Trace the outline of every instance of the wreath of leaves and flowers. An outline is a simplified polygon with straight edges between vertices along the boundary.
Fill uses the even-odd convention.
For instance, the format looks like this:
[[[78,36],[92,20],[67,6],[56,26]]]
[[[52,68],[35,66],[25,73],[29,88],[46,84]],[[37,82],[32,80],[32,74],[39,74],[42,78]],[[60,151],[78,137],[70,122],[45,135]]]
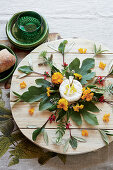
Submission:
[[[104,52],[106,50],[101,50],[101,45],[98,50],[94,43],[94,57],[92,58],[88,58],[84,59],[80,64],[79,58],[75,58],[69,65],[65,63],[65,48],[68,42],[65,40],[59,44],[58,50],[53,48],[56,52],[57,51],[63,55],[63,61],[62,70],[59,70],[53,63],[52,59],[53,55],[47,58],[46,56],[47,52],[45,51],[41,52],[40,56],[43,58],[44,62],[39,64],[39,66],[46,65],[50,67],[51,71],[51,75],[46,71],[44,74],[33,71],[33,67],[31,65],[27,66],[23,66],[18,68],[19,71],[25,74],[24,76],[34,73],[41,75],[39,76],[44,76],[44,79],[40,78],[36,79],[35,82],[37,86],[32,86],[28,88],[28,90],[21,95],[15,92],[13,92],[17,97],[16,102],[21,101],[27,102],[29,103],[40,102],[39,107],[39,111],[50,110],[51,114],[45,123],[42,127],[35,130],[32,135],[32,139],[35,141],[38,135],[42,133],[44,137],[46,144],[48,144],[48,136],[45,127],[48,122],[52,123],[54,120],[57,124],[56,134],[57,136],[55,141],[56,145],[61,143],[66,130],[69,130],[70,134],[69,138],[65,141],[64,146],[64,152],[66,152],[68,148],[69,144],[70,144],[72,148],[77,148],[78,142],[86,142],[86,140],[82,138],[76,136],[72,136],[71,132],[70,123],[71,118],[79,127],[82,123],[82,120],[91,125],[94,126],[99,124],[95,113],[100,111],[96,104],[96,103],[101,102],[106,102],[112,105],[112,104],[104,99],[104,92],[109,91],[112,95],[113,91],[113,86],[111,85],[108,87],[103,88],[103,83],[108,76],[113,74],[112,69],[107,76],[103,78],[103,77],[99,76],[93,84],[88,84],[88,81],[93,79],[95,76],[95,72],[92,72],[92,70],[95,66],[95,56]],[[60,86],[65,79],[69,79],[73,77],[72,81],[69,85],[65,86],[65,93],[66,95],[70,89],[70,95],[72,94],[76,95],[77,89],[73,86],[73,81],[76,80],[80,82],[83,88],[81,97],[77,101],[69,102],[66,98],[62,98],[59,90]],[[108,135],[113,135],[109,131],[101,130],[103,129],[98,129],[101,134],[104,141],[109,144]],[[82,131],[83,136],[88,136],[87,131]],[[86,53],[87,50],[79,49],[80,53]],[[98,87],[98,84],[102,85],[102,88]],[[47,76],[51,81],[46,80]],[[81,68],[80,65],[81,64]]]

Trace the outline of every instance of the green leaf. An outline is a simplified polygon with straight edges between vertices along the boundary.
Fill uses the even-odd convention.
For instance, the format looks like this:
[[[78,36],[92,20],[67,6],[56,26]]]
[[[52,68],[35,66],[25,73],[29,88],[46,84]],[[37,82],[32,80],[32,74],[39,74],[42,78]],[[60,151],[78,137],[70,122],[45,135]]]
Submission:
[[[75,112],[72,108],[71,113],[71,117],[74,122],[79,126],[83,123],[82,122],[81,116],[79,112]]]
[[[69,141],[70,144],[73,149],[76,149],[77,147],[77,139],[72,136],[71,137]]]
[[[102,139],[106,142],[104,143],[109,144],[109,140],[108,137],[104,131],[105,130],[100,130],[99,128],[100,135],[101,133]]]
[[[65,48],[65,47],[68,42],[67,40],[63,40],[65,41],[61,42],[58,48],[58,51],[63,54],[64,54]]]
[[[80,74],[83,76],[87,74],[90,69],[94,68],[95,64],[95,60],[92,58],[85,58],[87,59],[83,60],[82,65],[79,71],[79,75]]]
[[[82,85],[85,85],[87,82],[87,80],[90,80],[95,77],[96,73],[94,72],[90,72],[92,73],[87,73],[84,75],[83,76],[80,82],[81,82]]]
[[[56,72],[60,72],[60,70],[53,65],[52,64],[51,73],[52,74]]]
[[[23,66],[22,66],[18,68],[18,71],[20,71],[26,74],[29,74],[33,72],[33,68],[32,70],[31,66],[25,66],[27,65]]]
[[[84,119],[88,124],[93,125],[98,125],[98,121],[96,117],[96,115],[90,113],[84,110],[79,111],[81,112]]]
[[[37,85],[47,87],[51,85],[52,84],[48,81],[44,79],[36,79],[35,81]]]
[[[40,111],[45,110],[47,110],[52,107],[53,103],[49,100],[52,99],[52,96],[49,97],[45,97],[40,103],[39,108]]]
[[[32,137],[33,141],[35,141],[38,135],[42,132],[43,128],[41,127],[42,128],[38,128],[32,133]]]
[[[0,121],[4,121],[10,118],[11,118],[12,115],[10,110],[6,109],[7,108],[0,107]]]
[[[33,86],[29,87],[27,92],[23,93],[21,96],[21,100],[23,100],[23,101],[32,103],[38,101],[46,96],[46,92],[47,90],[42,86],[43,87],[38,87]]]
[[[66,162],[67,155],[59,154],[57,155],[61,161],[65,164]]]
[[[82,138],[74,136],[77,140],[77,141],[82,142],[86,142],[86,140]]]
[[[66,114],[66,111],[62,110],[61,109],[58,113],[58,116],[56,120],[57,121],[61,120]]]
[[[20,98],[21,96],[21,95],[13,91],[14,95]]]
[[[19,163],[19,158],[17,157],[13,157],[10,161],[8,165],[8,167],[12,166]]]
[[[0,127],[1,131],[6,137],[10,136],[14,129],[14,123],[12,119],[8,119],[10,120],[6,120],[2,126]]]
[[[51,152],[47,151],[49,152],[44,152],[40,157],[38,160],[38,162],[42,165],[44,165],[47,161],[56,156],[57,156],[57,153]]]
[[[78,74],[80,64],[80,60],[77,58],[76,58],[69,64],[69,68],[71,71],[74,70],[76,74],[76,71]]]
[[[81,103],[84,105],[84,110],[94,112],[99,112],[100,111],[94,103],[90,101],[91,102],[85,102]]]
[[[64,153],[68,150],[70,138],[67,140],[66,141],[63,149]]]
[[[57,108],[57,104],[53,104],[48,110],[51,112],[56,110]]]
[[[88,87],[89,88],[95,88],[97,86],[95,85],[87,85],[86,88]]]
[[[1,157],[6,153],[9,148],[10,145],[12,144],[9,138],[7,137],[0,137],[0,157]]]
[[[47,146],[49,142],[48,138],[48,135],[46,131],[44,129],[43,136],[44,140],[46,144]]]
[[[106,130],[102,130],[107,134],[105,135],[112,136],[113,136],[113,134],[112,134],[108,131]]]

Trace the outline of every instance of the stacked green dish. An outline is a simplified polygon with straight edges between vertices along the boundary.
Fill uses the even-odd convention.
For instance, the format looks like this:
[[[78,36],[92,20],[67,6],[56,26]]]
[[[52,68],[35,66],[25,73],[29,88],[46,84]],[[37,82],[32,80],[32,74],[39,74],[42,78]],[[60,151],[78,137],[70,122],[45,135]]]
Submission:
[[[45,42],[48,36],[49,30],[48,24],[44,18],[37,13],[32,11],[25,11],[17,13],[9,20],[9,21],[6,26],[6,33],[10,42],[18,48],[26,50],[30,50],[33,49],[44,42]],[[29,19],[33,20],[32,19],[31,17],[34,15],[39,18],[40,23],[39,27],[36,28],[35,29],[35,25],[28,25],[25,30],[22,24],[25,24],[22,19],[18,18],[21,16],[24,18],[25,22],[28,22],[27,17],[29,16]],[[31,27],[32,29],[34,28],[34,33],[35,35],[33,39],[33,37],[29,37],[31,36],[30,31]],[[26,35],[26,30],[29,30],[29,34],[27,33]],[[36,34],[36,32],[38,30],[38,34]],[[33,22],[36,22],[34,19]],[[24,15],[28,15],[28,16],[24,16]]]
[[[13,73],[15,71],[17,64],[17,57],[15,53],[8,47],[4,45],[0,44],[0,51],[4,49],[7,49],[10,53],[14,55],[16,59],[16,63],[9,69],[1,73],[0,74],[0,82],[2,82],[9,78]]]

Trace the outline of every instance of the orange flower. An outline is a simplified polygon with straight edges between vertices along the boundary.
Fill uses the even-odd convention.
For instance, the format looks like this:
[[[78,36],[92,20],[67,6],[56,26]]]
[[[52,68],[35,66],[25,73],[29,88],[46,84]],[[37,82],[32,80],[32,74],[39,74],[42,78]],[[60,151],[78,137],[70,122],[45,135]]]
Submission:
[[[50,91],[51,93],[50,88],[50,87],[45,88],[47,89],[47,95],[49,98],[50,95]]]
[[[74,73],[74,76],[77,78],[79,78],[79,81],[82,77],[82,75],[78,74],[79,73]]]
[[[79,112],[79,109],[83,109],[84,107],[84,105],[80,104],[82,105],[77,104],[76,106],[73,106],[74,111]]]
[[[83,94],[81,98],[84,100],[85,99],[87,101],[91,101],[94,95],[94,93],[91,93],[91,89],[87,87],[87,89],[83,88]]]
[[[108,123],[109,121],[110,114],[105,114],[103,117],[103,121]]]
[[[85,54],[87,50],[88,49],[79,48],[78,50],[81,54]]]
[[[99,63],[99,68],[103,69],[104,70],[106,66],[107,65],[102,62]]]
[[[32,116],[34,113],[34,108],[30,108],[29,110],[29,114]]]
[[[57,72],[53,74],[52,77],[52,82],[55,84],[61,84],[63,81],[63,75],[59,72]]]
[[[60,108],[66,111],[68,110],[68,101],[66,100],[67,99],[61,98],[58,102],[57,108]]]
[[[88,131],[86,130],[82,130],[82,136],[88,136]]]
[[[24,82],[20,83],[20,88],[23,89],[27,87],[25,86],[27,86],[25,82],[23,81]]]

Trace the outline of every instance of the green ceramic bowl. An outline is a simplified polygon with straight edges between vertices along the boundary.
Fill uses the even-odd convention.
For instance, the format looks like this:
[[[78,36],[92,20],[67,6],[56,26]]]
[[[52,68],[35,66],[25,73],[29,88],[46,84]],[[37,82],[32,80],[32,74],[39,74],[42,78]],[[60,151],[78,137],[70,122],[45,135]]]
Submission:
[[[16,59],[16,63],[9,69],[1,73],[0,74],[0,82],[2,82],[9,78],[13,73],[15,71],[17,64],[17,56],[16,55],[9,47],[2,44],[0,44],[0,51],[3,49],[7,49],[10,53],[14,55]]]
[[[47,21],[44,19],[45,18],[41,16],[43,24],[41,33],[37,40],[33,41],[35,42],[30,41],[32,42],[27,42],[22,40],[21,37],[19,37],[17,36],[18,32],[15,25],[16,25],[17,20],[20,15],[26,12],[33,12],[31,11],[24,11],[22,12],[16,13],[16,14],[12,16],[12,17],[9,21],[6,26],[6,32],[7,36],[11,43],[17,47],[17,48],[27,50],[31,50],[33,49],[44,42],[45,42],[48,37],[49,29]]]

